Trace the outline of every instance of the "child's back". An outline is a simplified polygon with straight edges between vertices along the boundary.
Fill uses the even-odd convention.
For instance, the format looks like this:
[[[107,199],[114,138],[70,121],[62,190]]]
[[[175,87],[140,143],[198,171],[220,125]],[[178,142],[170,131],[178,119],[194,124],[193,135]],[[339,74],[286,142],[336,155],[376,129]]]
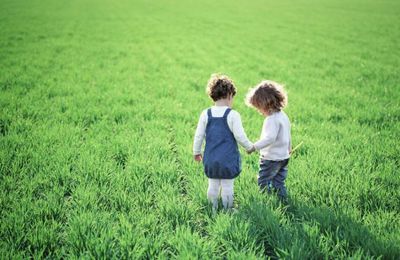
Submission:
[[[251,147],[251,143],[247,139],[242,129],[237,129],[240,124],[240,114],[232,110],[228,107],[222,106],[215,106],[206,110],[207,118],[203,121],[207,120],[205,133],[206,135],[206,144],[204,154],[204,161],[205,173],[208,178],[221,179],[232,179],[238,176],[241,170],[241,161],[236,140],[243,144]]]
[[[266,160],[282,160],[286,159],[290,157],[289,153],[291,136],[290,129],[290,122],[288,117],[285,112],[279,111],[272,114],[265,118],[260,139],[261,140],[254,144],[255,148],[260,150],[260,155],[261,159]]]
[[[206,130],[209,118],[208,111],[211,110],[211,114],[213,118],[220,118],[222,119],[225,113],[229,108],[230,112],[227,115],[226,120],[225,120],[230,131],[233,135],[236,141],[243,147],[247,150],[252,147],[252,143],[248,139],[243,128],[240,115],[238,112],[232,109],[227,106],[213,106],[209,108],[202,111],[198,124],[195,135],[193,149],[193,155],[201,154],[201,146],[203,141],[206,136]]]

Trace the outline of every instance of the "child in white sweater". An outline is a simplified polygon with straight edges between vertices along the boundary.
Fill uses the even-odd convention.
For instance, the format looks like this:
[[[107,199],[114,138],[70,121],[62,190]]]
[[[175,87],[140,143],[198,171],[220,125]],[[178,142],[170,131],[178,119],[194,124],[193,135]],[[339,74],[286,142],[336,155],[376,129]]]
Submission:
[[[271,81],[263,81],[258,85],[247,93],[247,104],[257,109],[265,118],[261,134],[260,140],[254,143],[254,146],[250,149],[250,153],[256,150],[260,151],[260,167],[258,179],[259,188],[263,191],[265,190],[270,191],[270,183],[274,187],[278,195],[281,200],[286,200],[287,194],[285,183],[288,171],[288,166],[291,150],[290,122],[288,116],[281,110],[287,105],[287,95],[282,86],[275,82]]]
[[[240,114],[231,108],[233,103],[233,99],[236,93],[236,89],[231,79],[223,75],[212,75],[207,87],[207,93],[214,102],[214,106],[203,111],[200,116],[194,139],[193,151],[194,159],[199,162],[203,160],[205,174],[208,178],[209,185],[207,195],[209,200],[212,204],[215,211],[218,207],[218,199],[220,191],[224,208],[228,209],[233,207],[233,193],[234,179],[241,173],[241,160],[237,145],[237,142],[247,150],[251,149],[253,145],[248,139],[242,125]],[[205,138],[206,142],[204,153],[204,160],[201,152],[202,144]]]

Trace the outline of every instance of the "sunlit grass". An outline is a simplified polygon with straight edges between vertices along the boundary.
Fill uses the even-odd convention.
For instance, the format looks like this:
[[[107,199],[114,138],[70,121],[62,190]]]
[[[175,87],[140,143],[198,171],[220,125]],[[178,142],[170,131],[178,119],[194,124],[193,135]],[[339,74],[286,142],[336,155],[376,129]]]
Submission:
[[[400,4],[396,1],[317,1],[307,0],[285,1],[130,1],[124,0],[42,1],[2,0],[0,6],[0,258],[50,257],[139,258],[275,258],[313,259],[330,258],[400,258],[400,180],[399,175],[400,101],[400,24],[399,20]],[[258,156],[243,154],[243,172],[235,183],[235,202],[238,213],[220,212],[214,217],[206,201],[207,182],[200,165],[194,162],[191,155],[193,134],[200,112],[211,104],[205,93],[205,85],[210,74],[221,71],[233,78],[239,90],[233,107],[240,112],[248,136],[253,140],[258,139],[263,119],[257,112],[246,107],[243,101],[247,90],[263,79],[271,79],[285,84],[289,94],[289,105],[286,111],[292,122],[293,145],[302,144],[291,159],[287,184],[291,200],[288,208],[281,206],[274,197],[265,197],[259,193],[255,177],[258,170]]]

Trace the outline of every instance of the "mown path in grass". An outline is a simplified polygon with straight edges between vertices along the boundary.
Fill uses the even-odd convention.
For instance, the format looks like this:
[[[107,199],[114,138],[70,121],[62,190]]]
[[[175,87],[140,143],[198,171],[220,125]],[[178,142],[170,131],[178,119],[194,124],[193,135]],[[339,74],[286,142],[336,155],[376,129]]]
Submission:
[[[298,0],[294,1],[185,1],[101,0],[43,1],[1,0],[0,5],[0,257],[40,257],[151,258],[155,257],[206,258],[279,258],[312,259],[348,257],[398,259],[400,255],[400,181],[399,172],[400,104],[400,48],[400,2],[387,0],[381,1]],[[289,93],[289,105],[286,111],[292,122],[293,144],[304,143],[290,161],[287,183],[291,198],[288,208],[280,206],[274,198],[259,195],[255,177],[258,169],[257,155],[248,156],[242,150],[243,172],[235,183],[235,202],[239,212],[232,214],[221,212],[213,217],[206,201],[207,181],[200,166],[192,160],[192,140],[199,113],[211,104],[204,91],[210,73],[222,72],[232,77],[238,89],[233,108],[241,113],[243,123],[251,141],[258,138],[264,118],[243,103],[246,90],[265,78],[284,83]]]

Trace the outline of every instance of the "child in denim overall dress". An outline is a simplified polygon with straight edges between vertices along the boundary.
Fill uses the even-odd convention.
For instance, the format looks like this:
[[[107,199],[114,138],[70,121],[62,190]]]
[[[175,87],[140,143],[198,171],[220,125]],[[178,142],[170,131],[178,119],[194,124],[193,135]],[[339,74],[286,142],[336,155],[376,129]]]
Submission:
[[[241,173],[241,160],[237,144],[237,142],[247,150],[251,149],[253,145],[248,139],[243,128],[239,113],[231,109],[236,89],[232,81],[228,77],[221,75],[212,75],[207,87],[207,92],[214,102],[214,106],[203,111],[201,114],[196,130],[193,149],[194,159],[199,162],[203,160],[205,174],[208,178],[208,188],[207,195],[208,199],[212,204],[214,212],[218,207],[218,201],[219,193],[221,192],[222,203],[225,209],[233,208],[233,197],[234,193],[233,189],[234,183],[234,179]],[[204,160],[201,153],[201,149],[204,137],[206,141],[204,153]]]
[[[287,192],[285,182],[288,171],[288,166],[291,150],[290,122],[287,116],[282,110],[287,105],[287,95],[282,86],[275,82],[271,81],[263,81],[258,85],[247,93],[247,104],[257,109],[265,118],[260,140],[254,143],[253,147],[248,152],[252,152],[256,150],[260,151],[260,168],[258,178],[258,185],[262,191],[271,191],[271,183],[281,201],[286,201],[287,197]]]

